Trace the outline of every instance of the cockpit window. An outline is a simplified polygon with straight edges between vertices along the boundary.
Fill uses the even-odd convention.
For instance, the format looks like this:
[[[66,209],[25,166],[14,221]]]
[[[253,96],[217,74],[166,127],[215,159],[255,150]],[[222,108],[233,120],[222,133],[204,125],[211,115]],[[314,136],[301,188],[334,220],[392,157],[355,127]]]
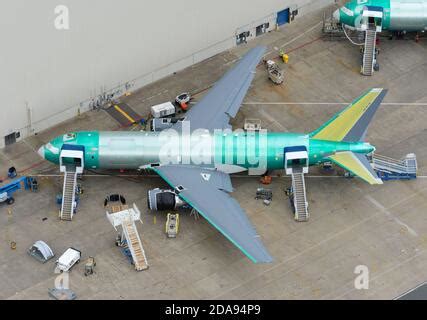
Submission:
[[[349,16],[354,16],[354,12],[348,8],[344,6],[341,8],[341,10],[342,12]]]
[[[59,154],[59,149],[53,145],[53,144],[49,142],[49,144],[48,142],[45,146],[45,148],[48,150],[52,153],[56,155]]]
[[[67,141],[74,140],[76,138],[76,134],[74,133],[68,133],[63,136],[63,141]]]

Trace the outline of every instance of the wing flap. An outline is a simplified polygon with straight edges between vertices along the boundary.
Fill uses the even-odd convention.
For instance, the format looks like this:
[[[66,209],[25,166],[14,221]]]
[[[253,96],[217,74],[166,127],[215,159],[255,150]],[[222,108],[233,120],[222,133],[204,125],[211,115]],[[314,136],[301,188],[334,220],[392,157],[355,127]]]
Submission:
[[[239,63],[226,73],[202,99],[186,113],[185,121],[190,121],[190,126],[191,130],[202,129],[212,130],[217,129],[225,129],[230,127],[229,120],[235,117],[248,90],[255,75],[255,70],[259,62],[266,51],[265,47],[260,46],[251,50],[241,59]],[[176,130],[181,130],[182,122],[178,122],[172,127]]]
[[[263,245],[259,236],[247,217],[245,213],[236,200],[231,197],[228,192],[232,190],[230,179],[227,174],[211,169],[205,169],[198,167],[166,165],[152,168],[157,173],[170,185],[175,189],[178,185],[183,187],[178,196],[181,198],[195,209],[211,224],[255,263],[267,263],[273,260]]]
[[[348,151],[344,152],[339,152],[332,155],[327,158],[333,162],[354,174],[370,184],[383,184],[382,180],[380,179],[372,168],[365,155]]]

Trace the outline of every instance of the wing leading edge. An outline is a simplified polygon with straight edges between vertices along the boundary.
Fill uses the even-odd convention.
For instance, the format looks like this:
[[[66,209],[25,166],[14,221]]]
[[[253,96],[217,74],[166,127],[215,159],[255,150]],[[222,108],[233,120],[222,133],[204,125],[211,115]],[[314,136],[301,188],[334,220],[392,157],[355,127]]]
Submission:
[[[172,187],[176,190],[180,186],[179,197],[189,204],[195,209],[211,224],[218,230],[247,256],[251,260],[255,263],[267,263],[272,262],[272,258],[263,245],[259,236],[247,217],[245,213],[236,200],[232,198],[229,194],[232,190],[231,182],[229,176],[222,172],[211,169],[205,169],[201,167],[167,165],[151,168],[159,175]]]

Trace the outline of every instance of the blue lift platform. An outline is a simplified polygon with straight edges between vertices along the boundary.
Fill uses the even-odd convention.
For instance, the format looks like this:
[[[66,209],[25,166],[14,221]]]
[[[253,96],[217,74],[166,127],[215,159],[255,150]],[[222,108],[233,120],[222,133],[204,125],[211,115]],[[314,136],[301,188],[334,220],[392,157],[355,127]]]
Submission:
[[[376,154],[374,154],[372,158],[372,165],[374,169],[377,173],[380,178],[385,181],[392,180],[411,180],[417,178],[417,162],[415,154],[409,154],[404,158],[398,160]]]
[[[4,185],[0,186],[0,203],[5,202],[10,205],[14,203],[14,200],[13,195],[16,191],[21,189],[23,188],[26,190],[32,189],[32,186],[33,178],[24,176],[19,178],[18,178]]]

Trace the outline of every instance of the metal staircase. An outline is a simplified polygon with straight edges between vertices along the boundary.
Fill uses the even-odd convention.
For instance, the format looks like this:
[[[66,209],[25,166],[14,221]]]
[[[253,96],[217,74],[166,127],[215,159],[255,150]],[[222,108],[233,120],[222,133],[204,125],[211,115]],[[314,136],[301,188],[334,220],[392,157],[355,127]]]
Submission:
[[[399,160],[376,154],[372,155],[372,165],[374,169],[382,180],[387,180],[410,179],[415,179],[417,175],[417,162],[415,154],[409,154],[404,158]]]
[[[306,193],[304,175],[302,167],[294,167],[291,174],[292,178],[293,203],[295,211],[295,220],[302,222],[307,221],[309,218],[308,205],[306,197]]]
[[[74,213],[75,205],[75,193],[77,181],[77,171],[75,166],[70,165],[66,165],[66,169],[64,173],[64,179],[63,190],[62,203],[60,215],[60,219],[63,220],[71,221]]]
[[[60,172],[64,172],[64,177],[62,201],[60,215],[60,219],[63,220],[71,221],[75,212],[76,206],[76,196],[77,174],[83,174],[84,164],[84,147],[79,145],[63,144],[60,154]],[[71,140],[76,135],[70,134]]]
[[[137,231],[136,226],[133,220],[131,219],[123,221],[122,226],[124,235],[126,239],[130,252],[131,252],[135,268],[137,271],[141,271],[147,269],[148,267],[147,261],[143,247]]]
[[[114,212],[114,209],[112,213],[107,212],[107,217],[110,222],[117,231],[116,226],[122,226],[122,234],[119,238],[121,239],[122,244],[119,246],[127,246],[130,252],[136,271],[140,271],[148,269],[148,264],[144,249],[135,224],[135,221],[139,220],[142,223],[140,219],[140,212],[135,203],[132,208],[127,208],[120,211]]]
[[[370,25],[368,29],[365,32],[365,43],[363,53],[363,57],[362,74],[366,76],[372,76],[372,75],[374,71],[376,44],[376,34],[377,34],[376,30],[375,25]]]

